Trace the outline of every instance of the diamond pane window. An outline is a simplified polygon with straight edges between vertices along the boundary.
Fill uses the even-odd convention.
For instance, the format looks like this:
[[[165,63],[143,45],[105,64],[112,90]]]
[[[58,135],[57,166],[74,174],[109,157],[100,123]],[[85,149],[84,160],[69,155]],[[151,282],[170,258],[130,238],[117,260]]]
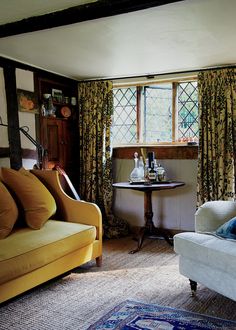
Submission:
[[[178,86],[178,139],[183,141],[188,140],[198,140],[198,97],[197,84],[196,80],[191,82],[179,83]]]
[[[123,88],[113,89],[113,100],[114,110],[112,130],[112,139],[113,143],[118,144],[122,144],[137,143],[137,127],[136,123],[137,109],[137,96],[136,87],[131,87],[129,88]]]
[[[172,141],[172,84],[161,84],[163,85],[151,86],[153,87],[148,86],[144,87],[144,125],[143,138],[144,142],[155,142]]]
[[[198,134],[199,130],[198,121],[198,92],[197,81],[192,81],[178,82],[175,81],[166,83],[159,83],[155,85],[145,86],[137,86],[118,88],[113,88],[114,112],[112,130],[112,145],[127,144],[164,142],[178,142],[198,141]]]

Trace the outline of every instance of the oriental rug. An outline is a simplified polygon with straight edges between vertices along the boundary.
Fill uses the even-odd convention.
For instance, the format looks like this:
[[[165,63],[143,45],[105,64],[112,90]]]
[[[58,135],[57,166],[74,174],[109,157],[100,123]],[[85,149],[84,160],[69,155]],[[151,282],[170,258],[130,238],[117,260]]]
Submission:
[[[205,329],[207,330],[232,329],[236,329],[236,322],[208,316],[206,315],[195,313],[173,308],[160,306],[155,304],[148,304],[130,300],[126,300],[113,309],[93,325],[88,328],[88,330],[116,330],[120,329],[127,330],[171,330],[169,329],[178,330],[201,330]]]

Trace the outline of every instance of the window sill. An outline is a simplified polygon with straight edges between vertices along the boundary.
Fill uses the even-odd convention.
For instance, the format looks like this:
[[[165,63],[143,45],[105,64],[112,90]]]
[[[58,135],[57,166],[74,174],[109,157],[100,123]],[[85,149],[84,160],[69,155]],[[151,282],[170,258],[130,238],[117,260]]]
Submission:
[[[112,156],[113,158],[124,159],[133,159],[134,155],[134,152],[138,152],[139,155],[141,155],[141,149],[145,147],[145,153],[151,152],[155,152],[156,158],[159,159],[198,159],[198,145],[189,145],[185,142],[183,143],[173,143],[145,144],[123,145],[113,147]]]
[[[113,148],[129,148],[136,147],[140,148],[153,147],[164,147],[181,146],[198,146],[198,143],[197,143],[193,145],[188,145],[188,142],[159,142],[155,143],[139,143],[129,144],[125,145],[125,144],[118,145],[114,145]]]

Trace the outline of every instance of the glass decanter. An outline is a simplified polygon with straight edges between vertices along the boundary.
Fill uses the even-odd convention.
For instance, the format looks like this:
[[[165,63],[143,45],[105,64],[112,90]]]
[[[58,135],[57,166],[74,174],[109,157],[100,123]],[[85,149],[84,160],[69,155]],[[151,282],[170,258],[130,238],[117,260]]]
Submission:
[[[130,181],[133,182],[137,182],[141,180],[141,174],[139,168],[139,163],[138,154],[136,151],[134,154],[134,168],[131,173],[130,176]]]

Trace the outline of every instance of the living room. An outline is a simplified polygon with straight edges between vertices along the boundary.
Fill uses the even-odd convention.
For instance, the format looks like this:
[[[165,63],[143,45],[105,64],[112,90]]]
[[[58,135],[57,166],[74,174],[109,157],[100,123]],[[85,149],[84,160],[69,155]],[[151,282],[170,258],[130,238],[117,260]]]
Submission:
[[[29,171],[33,168],[50,169],[61,164],[61,182],[66,193],[74,198],[70,182],[82,199],[97,204],[103,213],[103,261],[101,267],[97,267],[95,261],[77,262],[77,269],[66,270],[66,274],[58,273],[59,277],[44,284],[4,303],[1,309],[5,324],[0,325],[0,329],[19,328],[37,328],[86,329],[125,300],[134,300],[146,304],[156,304],[235,321],[235,299],[208,285],[199,284],[196,295],[192,298],[188,279],[179,273],[178,257],[168,239],[181,232],[195,232],[195,210],[207,201],[224,200],[231,202],[235,200],[235,192],[232,187],[232,169],[228,162],[226,167],[228,183],[224,185],[224,195],[213,185],[217,192],[205,192],[206,182],[199,177],[205,178],[203,154],[199,155],[198,131],[179,137],[176,94],[183,84],[198,84],[198,88],[203,87],[204,73],[235,70],[233,34],[235,24],[232,16],[235,8],[235,1],[228,0],[224,5],[219,1],[208,0],[204,2],[196,0],[174,1],[92,1],[65,1],[25,5],[17,10],[5,1],[1,4],[0,85],[0,114],[1,118],[0,167],[17,170],[23,167]],[[154,226],[163,231],[165,240],[147,237],[140,232],[148,218],[143,209],[147,206],[146,191],[148,185],[137,190],[132,184],[127,189],[112,187],[112,183],[127,182],[134,167],[135,152],[146,160],[151,153],[163,168],[169,185],[176,181],[184,184],[180,187],[162,186],[152,192],[151,216]],[[169,136],[165,139],[155,135],[155,141],[145,136],[143,96],[149,87],[158,88],[168,85],[170,90],[168,117]],[[114,92],[135,90],[136,132],[133,142],[114,140],[114,129],[119,109],[115,106]],[[106,120],[105,153],[93,155],[92,137],[98,136],[98,127],[94,126],[96,111],[92,94],[100,88],[113,100],[113,126],[109,126],[112,118]],[[21,303],[24,308],[29,304],[35,308],[36,316],[29,316],[20,307]],[[21,100],[25,98],[34,103],[34,108],[22,110]],[[11,309],[19,312],[20,324],[7,317]],[[86,101],[95,112],[86,124]],[[50,322],[37,305],[38,300],[50,314]],[[63,313],[65,301],[74,307]],[[97,262],[101,252],[99,247],[93,255]],[[136,250],[137,244],[141,246],[137,253],[128,253]],[[110,129],[113,129],[112,145],[110,138]],[[99,114],[103,111],[98,103],[97,107]],[[108,161],[105,168],[103,161],[106,156]],[[88,136],[82,137],[82,132],[89,132]],[[87,99],[83,96],[88,86]],[[50,300],[56,308],[47,305]],[[126,109],[133,105],[127,102]],[[93,159],[97,158],[97,162],[94,167]],[[166,133],[166,126],[160,125]],[[229,218],[233,214],[225,212]],[[106,112],[110,109],[106,104]]]

